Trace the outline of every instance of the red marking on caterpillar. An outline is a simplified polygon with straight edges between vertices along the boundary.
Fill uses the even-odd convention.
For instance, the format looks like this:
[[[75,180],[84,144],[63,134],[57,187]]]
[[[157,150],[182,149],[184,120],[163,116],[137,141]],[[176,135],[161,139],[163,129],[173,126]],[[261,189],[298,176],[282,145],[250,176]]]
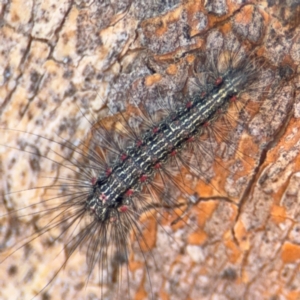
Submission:
[[[232,102],[237,102],[238,100],[238,99],[236,95],[235,95],[231,97],[230,100]]]
[[[112,172],[112,168],[107,168],[105,174],[106,172],[106,176],[110,176]],[[126,156],[124,159],[120,158],[123,160],[127,159],[126,158]]]
[[[100,194],[99,199],[103,202],[101,203],[105,203],[107,201],[108,197],[103,193],[101,193],[101,196]]]
[[[161,163],[157,163],[154,165],[154,169],[159,169],[163,166],[162,165]]]
[[[220,77],[216,79],[215,84],[217,86],[219,86],[221,83],[222,85],[223,79]]]
[[[94,185],[95,185],[96,181],[97,183],[97,178],[96,177],[92,177],[91,180],[91,184]]]
[[[170,153],[171,156],[176,156],[177,155],[177,151],[176,150],[172,150]]]
[[[121,205],[123,206],[119,207],[119,211],[123,213],[127,212],[129,208],[129,207],[125,205]]]
[[[142,183],[146,182],[148,178],[147,175],[142,175],[140,178],[140,182]]]
[[[126,154],[122,154],[121,156],[121,160],[124,161],[126,160],[128,156]]]
[[[159,128],[158,127],[154,127],[156,128],[153,128],[152,132],[153,130],[153,133],[158,133],[159,132]]]
[[[188,101],[186,104],[186,108],[192,108],[193,104],[193,102],[192,101]]]
[[[133,195],[134,193],[135,192],[131,189],[128,189],[125,194],[128,198],[129,197]]]

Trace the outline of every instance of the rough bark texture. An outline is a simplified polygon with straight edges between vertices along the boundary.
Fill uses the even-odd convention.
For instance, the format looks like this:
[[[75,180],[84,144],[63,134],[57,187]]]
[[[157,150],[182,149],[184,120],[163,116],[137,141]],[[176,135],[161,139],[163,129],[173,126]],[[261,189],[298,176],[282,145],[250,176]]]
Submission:
[[[241,39],[248,39],[255,44],[256,52],[268,60],[275,70],[279,70],[282,78],[278,89],[254,106],[249,122],[231,141],[238,149],[232,157],[226,144],[220,159],[216,157],[208,167],[213,177],[208,185],[189,176],[195,191],[202,200],[188,208],[183,220],[170,227],[172,214],[158,226],[153,217],[147,220],[148,230],[145,234],[153,251],[145,253],[147,267],[135,241],[128,270],[123,273],[124,283],[111,282],[104,289],[105,299],[124,299],[129,286],[131,299],[242,299],[300,299],[300,197],[299,193],[300,175],[300,105],[300,81],[299,77],[300,49],[300,14],[299,1],[249,1],[243,4],[237,1],[165,1],[164,5],[157,1],[81,1],[77,0],[47,1],[25,1],[13,0],[0,3],[0,126],[21,130],[52,139],[66,138],[77,144],[89,131],[90,125],[87,120],[116,114],[125,107],[130,100],[145,102],[155,101],[151,87],[158,84],[163,92],[175,93],[183,87],[187,74],[187,68],[195,59],[195,52],[204,45],[207,36],[215,30],[228,34],[231,30]],[[55,258],[62,248],[62,243],[52,243],[49,235],[22,248],[0,265],[0,298],[5,299],[30,299],[41,290],[64,260],[64,254]],[[60,174],[59,165],[31,154],[0,146],[1,198],[0,215],[45,199],[48,195],[47,188],[5,195],[9,191],[17,191],[44,185],[45,175],[53,185]],[[42,299],[101,299],[100,286],[96,270],[85,287],[87,277],[84,251],[72,256],[49,290],[38,296]],[[1,246],[4,258],[9,252],[5,250],[22,237],[29,234],[39,226],[31,214],[24,218],[1,217]],[[0,144],[50,156],[56,161],[63,160],[54,152],[49,151],[49,141],[26,133],[3,130]],[[58,153],[63,151],[60,145],[51,143],[51,148]]]

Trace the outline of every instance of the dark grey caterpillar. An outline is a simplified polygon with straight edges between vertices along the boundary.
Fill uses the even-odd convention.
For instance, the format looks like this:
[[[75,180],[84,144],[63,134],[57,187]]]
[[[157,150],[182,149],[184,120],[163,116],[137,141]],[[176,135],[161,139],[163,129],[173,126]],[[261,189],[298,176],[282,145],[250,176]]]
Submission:
[[[100,174],[97,179],[95,179],[86,203],[86,208],[95,214],[95,218],[101,222],[114,219],[119,213],[126,212],[129,206],[132,210],[136,205],[134,202],[139,200],[134,196],[154,175],[153,173],[163,170],[163,165],[167,163],[170,158],[176,156],[187,143],[192,143],[203,130],[203,126],[215,118],[218,113],[228,106],[229,101],[237,101],[237,97],[240,91],[247,85],[248,90],[257,78],[257,67],[254,60],[248,59],[239,62],[235,69],[230,69],[224,74],[219,74],[215,81],[215,86],[205,93],[196,96],[172,112],[162,121],[149,130],[144,133],[134,141],[134,146],[130,146],[121,153],[119,161],[112,166],[108,166],[105,172]]]
[[[151,216],[159,212],[158,207],[177,207],[177,191],[187,194],[183,177],[177,178],[176,174],[180,174],[182,167],[186,167],[200,178],[206,179],[205,175],[201,169],[200,155],[213,156],[211,146],[203,143],[202,136],[209,133],[214,122],[225,116],[229,107],[233,105],[240,113],[248,102],[242,97],[248,93],[256,92],[261,93],[275,75],[268,71],[262,72],[263,62],[257,59],[254,55],[246,56],[242,45],[237,46],[235,41],[230,41],[229,45],[235,49],[224,53],[219,49],[214,49],[205,54],[200,53],[206,57],[202,67],[205,68],[205,82],[201,84],[202,80],[196,73],[196,92],[183,103],[170,104],[163,100],[162,109],[155,113],[151,113],[145,106],[137,110],[141,116],[144,128],[140,129],[138,125],[129,125],[129,119],[122,114],[122,126],[118,133],[107,130],[103,124],[94,130],[88,156],[92,173],[86,197],[80,196],[77,214],[72,213],[72,224],[80,220],[88,213],[91,217],[89,225],[82,228],[70,241],[69,246],[74,249],[83,244],[87,243],[92,254],[88,258],[89,269],[92,270],[97,264],[101,270],[110,268],[108,256],[121,256],[123,261],[129,261],[130,246],[131,242],[130,233],[138,240],[138,244],[143,243],[147,246],[147,238],[144,234],[138,221],[141,215],[145,213]],[[66,207],[74,210],[74,200]],[[257,82],[264,76],[264,83]],[[191,160],[191,153],[195,153],[195,158]],[[95,149],[100,147],[100,152]],[[206,136],[207,141],[211,137]]]
[[[146,249],[150,248],[147,244],[148,240],[139,221],[141,216],[145,213],[152,217],[157,212],[161,217],[159,208],[167,206],[173,209],[177,207],[178,193],[188,195],[181,171],[182,167],[187,168],[202,180],[207,180],[206,174],[202,170],[201,155],[214,156],[210,141],[214,132],[214,122],[225,117],[230,106],[236,107],[239,114],[247,102],[243,95],[257,90],[261,94],[272,78],[272,72],[263,72],[263,63],[253,55],[247,57],[244,49],[237,40],[226,40],[228,49],[214,48],[199,52],[199,68],[195,70],[194,78],[190,78],[190,95],[183,93],[184,103],[178,101],[174,95],[170,101],[164,99],[162,94],[160,101],[162,108],[153,113],[146,105],[136,105],[137,116],[133,117],[133,123],[122,113],[118,130],[107,128],[103,121],[92,127],[90,140],[87,145],[83,143],[78,147],[68,142],[52,142],[62,145],[75,155],[59,155],[63,160],[61,167],[74,173],[76,179],[60,176],[58,184],[49,187],[57,193],[53,197],[36,204],[43,209],[33,214],[40,220],[51,220],[41,226],[35,234],[28,236],[14,252],[55,229],[60,228],[62,232],[53,238],[52,244],[63,238],[66,260],[52,275],[47,285],[36,293],[41,294],[52,282],[67,263],[70,257],[80,248],[86,251],[88,282],[93,270],[97,269],[101,288],[99,299],[104,299],[111,292],[104,289],[113,282],[121,282],[126,279],[130,291],[131,278],[120,271],[122,264],[127,264],[130,260],[130,247],[132,239],[137,241],[140,247],[143,242]],[[258,83],[264,75],[264,84]],[[22,151],[30,154],[39,155],[26,150]],[[202,140],[204,135],[209,145]],[[48,156],[41,156],[52,161]],[[18,216],[27,217],[25,213]],[[191,153],[195,154],[193,159]],[[118,298],[119,294],[113,296]]]

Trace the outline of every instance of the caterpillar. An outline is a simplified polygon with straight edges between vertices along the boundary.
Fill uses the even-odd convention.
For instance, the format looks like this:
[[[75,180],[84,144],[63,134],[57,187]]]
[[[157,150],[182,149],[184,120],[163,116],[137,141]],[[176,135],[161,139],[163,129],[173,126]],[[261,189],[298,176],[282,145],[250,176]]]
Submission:
[[[188,97],[184,94],[184,99],[192,99],[193,101],[185,100],[185,102],[181,102],[181,106],[173,106],[173,104],[169,104],[168,109],[173,112],[171,115],[175,114],[175,118],[181,114],[183,110],[192,110],[196,102],[199,110],[201,106],[208,98],[205,97],[213,97],[214,94],[224,94],[224,99],[228,100],[229,96],[235,96],[232,90],[229,89],[229,85],[232,85],[232,80],[238,72],[245,71],[241,79],[240,76],[236,76],[238,89],[251,91],[250,95],[259,102],[258,96],[264,97],[264,89],[271,83],[269,81],[271,77],[274,81],[273,86],[276,86],[278,82],[276,80],[282,81],[283,74],[289,73],[289,67],[283,67],[278,70],[281,71],[281,74],[275,74],[268,69],[268,72],[265,73],[261,71],[267,69],[263,63],[255,59],[251,56],[247,59],[247,53],[251,52],[247,48],[243,54],[243,46],[240,45],[234,48],[233,45],[237,45],[231,39],[227,45],[224,41],[220,48],[215,45],[221,41],[223,35],[221,30],[215,30],[207,35],[206,40],[207,55],[205,55],[199,49],[195,60],[195,72],[199,76],[189,77],[188,84],[190,88],[188,92],[198,95]],[[77,145],[76,151],[73,144],[71,145],[69,142],[62,139],[57,146],[59,146],[58,150],[53,149],[53,145],[55,142],[52,142],[51,150],[49,151],[48,145],[46,145],[46,154],[40,154],[39,151],[45,150],[41,148],[41,149],[35,149],[37,155],[30,157],[41,157],[45,156],[50,159],[49,155],[54,154],[55,165],[65,167],[66,174],[65,177],[60,175],[59,178],[59,184],[53,184],[51,186],[54,192],[53,197],[60,198],[43,197],[44,202],[38,202],[38,204],[32,207],[38,210],[31,213],[25,213],[25,217],[30,219],[32,214],[34,220],[35,216],[42,213],[37,219],[32,222],[35,224],[37,235],[53,227],[53,229],[49,238],[45,240],[50,246],[52,242],[55,245],[57,241],[61,236],[61,232],[55,232],[55,229],[59,229],[58,222],[60,221],[55,219],[55,213],[61,214],[62,212],[68,212],[65,210],[66,208],[72,208],[74,217],[75,204],[78,204],[74,195],[77,186],[70,186],[70,179],[67,177],[69,172],[74,175],[73,166],[79,171],[86,170],[86,162],[83,164],[80,158],[84,161],[86,158],[91,164],[92,161],[92,167],[89,167],[88,170],[94,171],[96,176],[88,176],[89,180],[83,182],[76,180],[72,182],[78,184],[82,184],[79,186],[81,188],[81,193],[88,196],[89,194],[93,195],[96,193],[98,188],[97,182],[95,182],[97,176],[99,176],[99,171],[109,171],[109,168],[103,168],[103,164],[99,164],[99,160],[105,158],[109,162],[107,166],[113,166],[114,168],[122,168],[120,173],[125,172],[124,166],[120,162],[115,163],[118,160],[113,155],[111,157],[106,153],[101,152],[97,147],[103,150],[107,149],[110,145],[111,148],[112,142],[115,147],[113,152],[118,148],[123,150],[129,151],[129,146],[123,146],[129,143],[128,142],[120,142],[120,138],[117,131],[118,127],[113,130],[114,138],[113,138],[108,134],[108,129],[105,129],[104,121],[101,121],[99,126],[102,128],[102,131],[95,126],[94,135],[92,135],[92,146]],[[129,264],[129,268],[124,268],[125,274],[123,274],[122,278],[117,276],[119,276],[115,264],[127,263],[127,260],[129,260],[129,254],[123,251],[117,254],[114,260],[112,260],[112,265],[110,266],[108,265],[108,260],[105,259],[106,254],[100,251],[95,251],[99,245],[108,245],[108,241],[102,240],[106,238],[105,235],[98,234],[104,238],[95,240],[97,235],[76,235],[76,231],[73,232],[73,236],[78,237],[78,240],[75,239],[71,244],[68,244],[69,238],[64,238],[63,244],[67,245],[64,249],[66,253],[67,260],[60,262],[60,266],[64,267],[65,265],[64,262],[68,262],[68,258],[74,259],[73,250],[77,250],[79,245],[80,237],[92,237],[92,242],[83,243],[83,252],[87,253],[87,260],[88,260],[87,268],[85,274],[88,273],[88,280],[90,283],[92,278],[89,276],[93,276],[92,271],[94,268],[92,267],[99,262],[100,266],[98,269],[100,280],[97,282],[102,288],[100,293],[98,289],[94,296],[102,299],[109,295],[110,284],[109,279],[104,278],[106,272],[110,274],[109,278],[116,281],[115,284],[118,285],[121,282],[120,280],[126,276],[128,284],[125,283],[120,286],[120,290],[111,295],[110,298],[116,297],[119,298],[120,295],[124,295],[122,288],[125,288],[129,285],[131,289],[139,291],[139,288],[134,285],[145,280],[146,274],[142,275],[139,275],[139,270],[134,272],[135,275],[133,279],[131,276],[126,274],[131,269],[131,265]],[[153,112],[151,105],[155,107],[159,106],[159,102],[162,102],[165,107],[167,102],[161,101],[167,92],[163,90],[163,84],[158,89],[150,89],[145,97],[138,97],[134,94],[140,88],[139,81],[135,82],[136,89],[133,88],[133,91],[130,96],[128,97],[130,102],[130,98],[134,104],[142,98],[150,107],[145,106],[146,113],[150,114],[152,116],[155,114],[160,121],[155,122],[152,120],[151,128],[152,135],[145,133],[145,130],[141,130],[134,136],[143,137],[141,139],[143,143],[150,143],[150,148],[152,149],[157,146],[158,141],[155,142],[152,141],[154,138],[153,134],[159,134],[161,129],[167,127],[165,121],[161,121],[166,118],[164,117],[169,115],[169,121],[172,119],[170,115],[165,113],[160,116],[159,112]],[[214,174],[211,175],[208,171],[212,172],[209,164],[216,161],[215,156],[212,155],[214,153],[212,135],[216,133],[218,128],[218,120],[224,126],[225,120],[221,118],[227,113],[228,114],[228,109],[223,104],[220,107],[214,109],[215,111],[212,114],[215,118],[217,110],[221,109],[220,116],[217,121],[212,123],[212,128],[207,127],[208,126],[207,121],[211,121],[212,117],[211,116],[202,120],[203,124],[200,127],[206,127],[210,129],[205,130],[204,138],[202,134],[203,141],[201,140],[199,142],[201,146],[198,155],[213,150],[212,152],[205,155],[205,159],[201,161],[201,166],[203,169],[201,170],[202,179],[200,185],[204,184],[204,181],[209,181],[208,188],[215,191],[217,193],[219,191],[219,186],[215,184],[215,182],[211,182]],[[127,215],[131,212],[134,216],[133,221],[137,222],[137,216],[133,212],[135,212],[135,206],[141,205],[150,216],[155,219],[158,218],[157,222],[162,225],[158,227],[158,230],[163,231],[166,230],[163,226],[165,222],[162,214],[161,220],[159,215],[163,213],[159,213],[155,205],[154,205],[155,212],[158,212],[158,216],[157,216],[151,212],[151,208],[153,209],[153,201],[148,201],[147,203],[142,202],[142,199],[133,201],[135,205],[129,203],[125,205],[122,199],[121,204],[118,202],[117,209],[111,210],[115,212],[112,216],[103,218],[107,221],[108,227],[104,232],[113,238],[113,232],[111,232],[109,228],[117,228],[118,215],[114,215],[122,212],[121,218]],[[161,187],[158,185],[158,194],[160,197],[156,196],[152,198],[157,199],[158,203],[154,203],[160,206],[172,208],[169,210],[174,211],[175,219],[180,221],[176,223],[179,228],[178,231],[181,235],[180,230],[188,221],[185,221],[184,217],[180,217],[184,210],[179,202],[179,206],[177,206],[177,203],[170,198],[174,192],[174,189],[169,191],[161,192]],[[154,256],[154,259],[152,260],[147,251],[148,248],[151,248],[149,241],[143,245],[143,238],[132,246],[138,248],[144,249],[139,255],[139,249],[136,249],[137,251],[133,251],[135,258],[133,261],[155,261],[157,265],[161,261]],[[180,280],[178,278],[182,278],[181,276],[185,276],[179,273],[179,269],[181,268],[175,265],[174,270],[172,270],[171,278],[177,285],[173,287],[177,292],[180,291],[179,296],[186,295],[189,284],[186,285],[185,289],[181,287],[184,286],[184,280]],[[155,279],[155,276],[150,276],[151,287],[148,282],[146,283],[146,288],[148,292],[146,297],[156,297],[154,295],[157,295],[159,285]],[[201,254],[203,254],[200,247],[196,245],[187,248],[187,251],[194,262],[201,262]],[[261,86],[258,85],[258,94],[252,91],[252,86],[248,85],[244,88],[244,83],[243,86],[239,86],[240,82],[239,80],[246,79],[252,81],[254,77],[257,80],[253,82],[263,82]],[[175,185],[179,185],[179,190],[182,190],[181,172],[178,172],[175,159],[175,168],[177,171],[174,171],[174,167],[167,174],[172,171],[175,175],[170,175],[166,178],[175,178],[179,174],[179,178],[174,179]],[[228,151],[233,151],[236,154],[236,145],[234,144],[234,139],[230,140],[230,144],[227,136],[226,128],[225,128],[225,136],[219,138],[221,141],[225,141],[225,146],[228,146]],[[230,214],[233,205],[222,202],[216,210],[219,213],[226,211]],[[88,230],[89,220],[92,220],[93,223],[95,219],[95,213],[93,208],[90,208],[88,210],[93,215],[79,223],[82,226],[85,225]],[[54,211],[54,216],[50,222],[43,218],[43,213],[52,213],[56,206],[56,205],[60,205],[61,209],[60,212],[58,210]],[[232,281],[236,276],[232,268],[226,269],[227,271],[221,275],[222,278],[233,278]],[[240,130],[245,130],[245,120],[242,119],[237,119],[236,115],[232,117],[233,121],[240,125]],[[180,57],[179,67],[181,62],[183,65],[188,63],[191,56],[184,54]],[[201,73],[210,74],[209,78],[211,81],[205,81],[202,88],[201,80],[203,80],[200,75]],[[171,244],[172,239],[170,242],[171,245],[167,245],[168,251],[166,253],[172,253],[172,247],[176,248],[178,246],[177,243],[173,241]],[[236,185],[234,191],[236,194],[230,195],[234,197],[243,190],[243,186],[245,184],[242,177],[242,188],[238,189]],[[137,122],[136,118],[128,119],[127,116],[121,114],[120,118],[121,121],[123,118],[129,122]],[[30,162],[33,167],[38,167],[39,164],[36,159],[31,158]],[[71,202],[64,202],[61,197],[72,195]],[[250,127],[254,135],[257,128],[253,121]],[[148,83],[150,81],[150,84],[154,79],[157,79],[157,74],[148,77]],[[158,98],[158,103],[155,104],[151,103],[151,92],[152,94],[152,98]],[[120,223],[124,225],[121,226],[121,230],[127,230],[127,224],[124,224],[124,219]],[[227,166],[223,166],[222,170],[229,170],[230,173],[234,174],[234,169],[230,170]],[[128,135],[128,132],[120,130],[119,133],[121,136]],[[154,266],[147,264],[147,268],[148,272],[151,272]],[[122,245],[122,241],[123,235],[115,240],[117,242]],[[147,234],[141,234],[142,237],[147,237],[152,234],[148,229]],[[196,158],[191,157],[188,158],[198,166]],[[202,198],[205,193],[204,189],[199,189],[201,192],[199,193]],[[161,140],[166,140],[166,136],[169,136],[165,133],[161,136]],[[243,115],[246,111],[242,111],[240,118],[246,117],[247,113]],[[233,168],[238,168],[241,167],[240,162],[233,166]],[[53,203],[53,206],[51,208],[47,207],[47,202]],[[37,294],[44,286],[35,288]],[[229,45],[229,49],[226,50],[230,53],[224,54],[224,49]],[[69,215],[66,215],[65,220],[71,223]],[[248,33],[245,36],[252,39],[256,37],[253,37]],[[212,47],[213,50],[209,52],[210,46],[210,40],[213,45]],[[6,131],[9,137],[13,136],[12,132]],[[70,159],[69,164],[62,161],[68,158]],[[161,251],[164,251],[164,245],[158,245],[158,248],[161,246]],[[97,228],[93,230],[101,230],[101,227],[91,227],[91,228]],[[183,73],[189,73],[190,70],[184,69]],[[20,206],[21,208],[27,205],[21,202]],[[186,236],[193,236],[188,230],[189,234],[185,232]],[[215,238],[220,238],[220,236],[215,232]],[[72,135],[72,129],[71,126],[68,126],[68,130],[70,130]],[[240,31],[237,29],[238,32],[243,36],[243,30]],[[16,210],[18,214],[21,212],[21,217],[24,212]],[[222,73],[223,76],[216,76],[217,73]],[[89,152],[86,152],[82,155],[85,150],[90,148]],[[138,112],[141,116],[143,113],[139,109]],[[95,161],[94,159],[97,152],[97,158],[99,159]],[[53,276],[53,273],[48,279],[49,282]],[[278,97],[277,93],[269,93]],[[123,157],[124,162],[128,160],[128,158]],[[26,148],[20,148],[26,153]],[[45,205],[45,208],[42,209],[38,208]],[[122,249],[127,249],[127,247],[121,246]],[[222,72],[222,68],[225,68],[227,70]],[[137,155],[131,153],[132,156],[136,157]],[[172,88],[176,90],[178,87],[176,86]],[[234,110],[240,113],[240,109]],[[67,119],[66,127],[70,119]],[[106,143],[109,137],[110,143]],[[102,146],[99,140],[105,140],[102,142]],[[139,194],[140,198],[143,198],[143,195]],[[186,226],[191,230],[192,226]],[[26,249],[26,247],[22,247],[23,244],[21,244],[22,249]],[[51,247],[46,247],[48,250],[51,250]],[[191,122],[190,118],[184,117]],[[108,286],[106,291],[105,282]],[[181,100],[175,99],[177,103]],[[228,116],[226,117],[227,120],[231,119]],[[232,125],[228,124],[230,130]],[[8,216],[13,216],[14,214],[8,214]],[[115,97],[118,96],[118,93],[115,93]],[[274,112],[274,117],[278,111]],[[145,127],[145,117],[143,121]],[[228,188],[229,191],[232,191],[233,189]],[[62,232],[67,229],[62,228]],[[141,257],[141,255],[145,255],[145,258]],[[193,270],[190,274],[198,270]],[[63,272],[60,272],[58,275],[60,276]],[[238,19],[239,14],[236,15],[236,17]],[[218,96],[218,99],[221,99],[222,97]],[[158,130],[156,127],[162,127]],[[93,185],[96,191],[93,191]],[[16,225],[10,227],[13,228],[16,227]],[[75,226],[75,229],[78,230],[78,227]],[[208,94],[208,96],[205,96],[204,93]],[[122,154],[119,150],[117,153]],[[213,218],[214,222],[218,221]],[[239,134],[238,130],[235,134]],[[126,175],[130,177],[130,173]],[[203,204],[199,204],[201,208]],[[12,224],[17,221],[10,222]],[[100,256],[102,259],[100,260],[98,259]],[[201,283],[201,281],[197,281],[197,283]],[[248,104],[246,101],[243,104]],[[124,138],[121,139],[121,141],[124,141]],[[179,148],[174,149],[179,151]],[[72,151],[74,156],[71,156]],[[162,162],[165,162],[165,159],[162,160]],[[164,199],[169,199],[170,202]],[[9,201],[6,206],[9,206]],[[67,205],[72,204],[72,207]],[[253,112],[250,110],[249,114]],[[181,127],[182,130],[186,128]],[[138,280],[136,277],[140,276]],[[179,265],[183,268],[182,264]],[[219,63],[221,66],[217,66]],[[170,69],[166,70],[170,72]],[[184,78],[180,78],[182,81]],[[182,106],[182,103],[186,103]],[[126,191],[129,191],[128,187]],[[57,188],[60,192],[57,192]],[[24,195],[24,192],[20,193]],[[140,211],[137,208],[136,211]],[[137,225],[143,227],[143,225]],[[200,240],[198,236],[198,242]],[[162,244],[162,241],[158,242]],[[56,279],[56,273],[54,273]],[[205,252],[209,247],[206,248]],[[84,261],[82,264],[85,265]],[[225,87],[224,87],[224,82],[225,82]],[[79,126],[77,128],[82,128]],[[21,147],[23,146],[21,142]],[[21,253],[18,251],[16,253]],[[133,269],[137,267],[132,267]],[[130,131],[133,133],[133,130]]]

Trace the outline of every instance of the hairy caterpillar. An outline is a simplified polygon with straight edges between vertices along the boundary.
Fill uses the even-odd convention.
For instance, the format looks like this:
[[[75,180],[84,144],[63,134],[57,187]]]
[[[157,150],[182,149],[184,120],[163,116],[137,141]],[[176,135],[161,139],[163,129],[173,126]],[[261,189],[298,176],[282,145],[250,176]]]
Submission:
[[[130,282],[131,288],[135,289],[134,282],[135,282],[134,280],[130,280]],[[210,185],[210,188],[217,190],[217,188],[214,183],[213,185]],[[158,286],[152,284],[152,290],[156,288]],[[66,153],[65,155],[68,155],[68,149],[65,149]],[[155,277],[151,276],[152,280],[155,280]],[[175,281],[176,276],[173,274],[174,275],[173,278]],[[158,97],[162,97],[163,95],[163,91],[161,93],[162,95]],[[35,161],[33,160],[32,162],[34,166]],[[120,257],[120,261],[122,261],[122,259],[124,258]],[[223,167],[223,170],[227,169],[225,168],[227,167]],[[233,149],[236,147],[232,146],[231,147]],[[55,160],[59,159],[56,156]],[[19,205],[22,207],[24,206],[24,202],[23,205]],[[125,286],[126,288],[126,283],[125,285],[121,285],[124,287]],[[195,87],[195,84],[193,84],[191,85]],[[231,274],[229,271],[226,273],[230,273],[231,275],[232,271]],[[201,253],[201,251],[199,251],[197,252]],[[147,97],[144,98],[147,100]],[[196,258],[194,257],[194,259],[198,259]],[[274,115],[276,115],[275,112]],[[207,156],[208,158],[210,157],[208,156]],[[193,251],[191,250],[190,250],[188,251]],[[218,56],[219,58],[219,53]],[[228,276],[230,277],[229,274]],[[98,296],[99,298],[99,293]],[[116,92],[115,94],[117,94]],[[232,143],[231,145],[233,145]],[[230,147],[228,148],[230,149]],[[192,247],[191,249],[193,249]],[[117,295],[119,295],[118,293]],[[83,263],[84,265],[84,262]]]

